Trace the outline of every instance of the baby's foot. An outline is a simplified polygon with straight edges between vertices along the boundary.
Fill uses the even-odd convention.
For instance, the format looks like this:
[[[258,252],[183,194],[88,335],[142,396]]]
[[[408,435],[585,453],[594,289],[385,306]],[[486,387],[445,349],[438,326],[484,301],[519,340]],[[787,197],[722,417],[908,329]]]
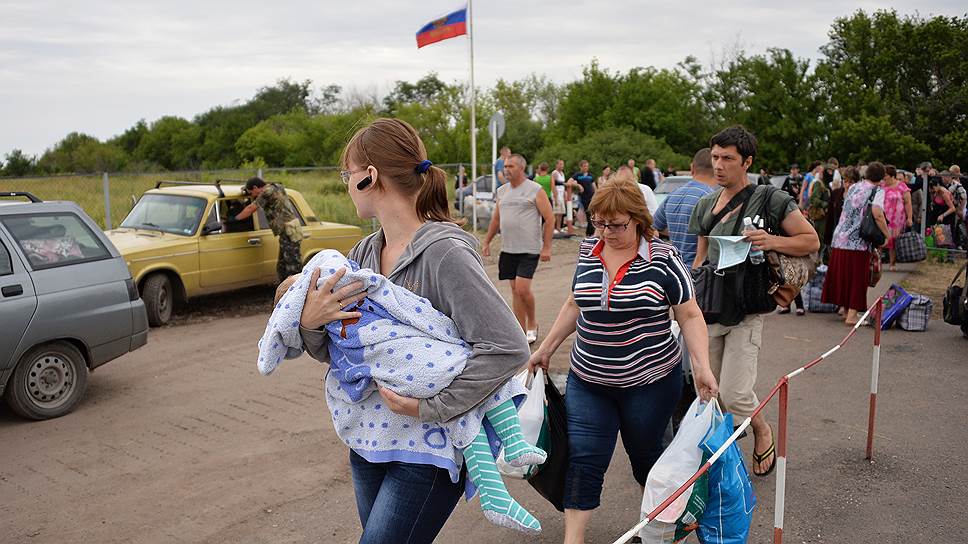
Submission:
[[[527,533],[541,533],[541,526],[539,521],[512,498],[504,499],[489,499],[483,496],[481,504],[485,516],[488,520],[497,525]]]
[[[520,467],[543,464],[547,458],[547,453],[542,449],[532,446],[522,439],[513,444],[504,446],[504,460],[511,466],[516,467]]]

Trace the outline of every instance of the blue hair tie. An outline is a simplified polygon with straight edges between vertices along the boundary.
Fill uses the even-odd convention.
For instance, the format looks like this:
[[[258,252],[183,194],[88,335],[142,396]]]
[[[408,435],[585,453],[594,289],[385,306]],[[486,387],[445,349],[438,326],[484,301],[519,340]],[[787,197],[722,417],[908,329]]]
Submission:
[[[433,165],[432,161],[428,160],[422,160],[414,170],[419,174],[423,174]]]

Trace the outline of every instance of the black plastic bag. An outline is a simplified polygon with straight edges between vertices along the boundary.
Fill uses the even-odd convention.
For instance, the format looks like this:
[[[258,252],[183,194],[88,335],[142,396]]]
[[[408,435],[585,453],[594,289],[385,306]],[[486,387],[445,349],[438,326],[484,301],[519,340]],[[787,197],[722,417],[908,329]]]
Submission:
[[[543,497],[547,500],[560,512],[564,512],[564,503],[565,479],[569,461],[569,454],[566,413],[563,396],[549,378],[545,384],[545,394],[547,405],[545,424],[547,428],[547,441],[543,444],[539,438],[539,446],[546,450],[548,455],[546,461],[539,468],[535,474],[528,479],[529,484]],[[546,434],[543,428],[542,435]]]

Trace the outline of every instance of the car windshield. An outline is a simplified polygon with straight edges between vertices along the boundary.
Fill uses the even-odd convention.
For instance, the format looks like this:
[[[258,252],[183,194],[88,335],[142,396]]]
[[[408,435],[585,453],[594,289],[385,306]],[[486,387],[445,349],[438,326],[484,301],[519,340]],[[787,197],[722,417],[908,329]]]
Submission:
[[[145,194],[138,202],[120,226],[124,228],[129,228],[153,230],[181,235],[189,236],[195,233],[202,217],[207,203],[204,199],[186,196],[158,194]]]

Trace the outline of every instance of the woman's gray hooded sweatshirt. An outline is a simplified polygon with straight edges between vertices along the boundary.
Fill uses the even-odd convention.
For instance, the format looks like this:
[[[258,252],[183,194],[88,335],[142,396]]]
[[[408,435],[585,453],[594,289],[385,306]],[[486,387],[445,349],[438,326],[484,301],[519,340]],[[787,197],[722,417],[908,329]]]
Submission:
[[[509,307],[485,273],[482,261],[476,250],[477,239],[454,224],[439,222],[427,222],[416,231],[412,240],[386,278],[429,300],[432,306],[450,317],[457,325],[460,337],[471,346],[473,353],[468,359],[463,373],[435,397],[419,400],[419,420],[427,422],[446,422],[470,410],[479,404],[522,368],[531,355],[525,335]],[[347,256],[361,267],[380,272],[380,255],[385,242],[381,229],[357,243]],[[327,346],[328,338],[325,330],[300,329],[305,347],[312,357],[323,362],[329,362]]]

